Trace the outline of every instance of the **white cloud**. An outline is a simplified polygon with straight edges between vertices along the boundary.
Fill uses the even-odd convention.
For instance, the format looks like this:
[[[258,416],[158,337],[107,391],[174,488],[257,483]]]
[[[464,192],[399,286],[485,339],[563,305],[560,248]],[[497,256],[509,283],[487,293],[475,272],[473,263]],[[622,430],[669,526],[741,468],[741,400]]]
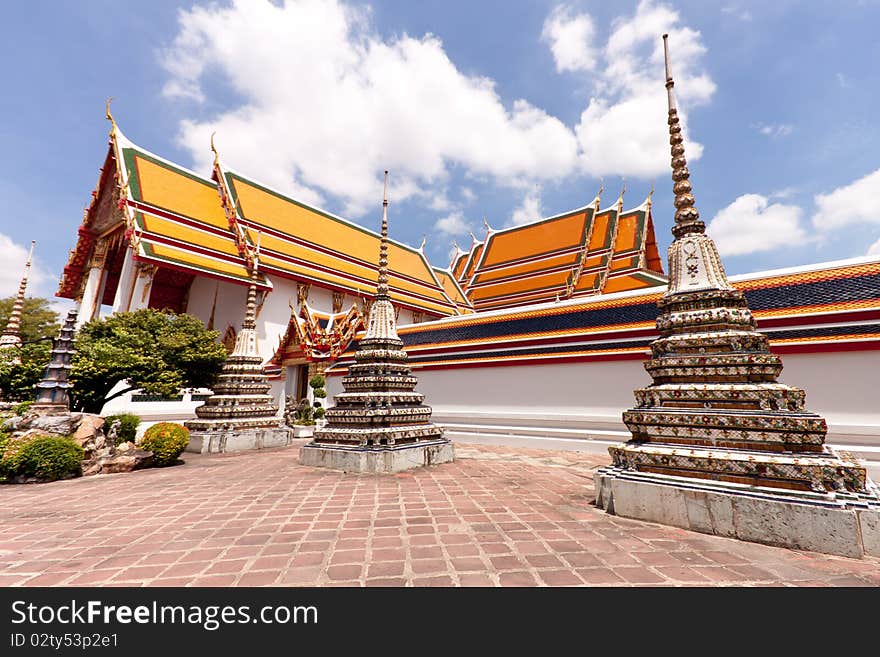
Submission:
[[[807,241],[807,235],[801,224],[802,210],[797,206],[778,203],[770,205],[767,197],[756,194],[746,194],[739,197],[732,203],[718,212],[707,226],[707,232],[715,241],[720,254],[732,256],[772,250],[784,246],[796,246]]]
[[[582,166],[591,176],[617,175],[647,178],[668,172],[670,159],[668,137],[666,96],[662,89],[664,59],[661,35],[668,32],[677,98],[680,102],[679,115],[685,130],[687,156],[690,161],[698,160],[703,150],[700,144],[687,139],[687,118],[680,105],[694,106],[708,102],[717,87],[708,75],[700,69],[700,61],[706,51],[699,32],[681,24],[678,12],[668,6],[649,0],[642,0],[632,16],[615,20],[602,53],[606,66],[596,81],[595,92],[575,129],[582,152]]]
[[[182,120],[179,139],[202,171],[210,168],[209,134],[216,129],[220,154],[226,164],[311,203],[322,203],[327,194],[343,201],[345,212],[356,216],[374,207],[381,196],[381,170],[391,169],[391,197],[398,201],[445,182],[451,166],[461,166],[468,174],[483,175],[501,184],[515,184],[523,178],[554,179],[572,172],[577,164],[577,143],[573,132],[559,120],[521,98],[505,107],[490,79],[463,74],[448,57],[440,40],[429,34],[419,38],[404,35],[384,40],[371,26],[368,12],[335,0],[291,0],[277,5],[264,0],[235,0],[228,6],[209,5],[180,11],[178,35],[162,56],[169,78],[164,94],[196,102],[207,97],[206,84],[225,83],[240,100],[238,105],[205,120]]]
[[[726,6],[721,9],[722,13],[736,18],[745,22],[750,22],[753,18],[751,13],[747,10],[740,7],[734,6]]]
[[[454,212],[437,220],[434,225],[434,230],[447,235],[456,235],[463,234],[472,230],[472,226],[465,220],[462,212]]]
[[[592,71],[596,64],[596,53],[594,47],[595,28],[591,17],[584,13],[574,13],[572,9],[564,4],[555,8],[544,22],[541,37],[549,46],[553,55],[557,72],[573,71]]]
[[[7,235],[0,233],[0,261],[3,265],[0,269],[0,297],[6,298],[17,294],[19,286],[30,245],[25,246],[17,244]],[[26,295],[51,298],[54,293],[58,281],[48,270],[41,265],[39,257],[39,244],[37,244],[33,261],[29,274]]]
[[[880,255],[880,239],[879,239],[871,245],[867,251],[867,255]]]
[[[542,219],[541,199],[539,190],[536,188],[531,188],[524,196],[519,206],[513,210],[510,220],[507,225],[519,225]]]
[[[761,134],[773,138],[782,137],[790,135],[793,130],[793,126],[790,124],[767,124],[759,122],[751,125],[752,128]]]
[[[820,231],[831,231],[850,224],[859,223],[880,223],[880,168],[848,185],[840,187],[827,194],[820,194],[815,196],[816,211],[812,218],[813,226]]]

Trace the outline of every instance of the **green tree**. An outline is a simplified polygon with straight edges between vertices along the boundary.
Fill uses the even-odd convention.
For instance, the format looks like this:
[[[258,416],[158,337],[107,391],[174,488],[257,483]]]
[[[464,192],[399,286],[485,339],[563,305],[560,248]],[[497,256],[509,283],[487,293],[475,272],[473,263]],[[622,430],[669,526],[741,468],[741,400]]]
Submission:
[[[31,400],[35,397],[34,387],[41,379],[49,360],[52,344],[51,338],[56,336],[60,328],[58,315],[51,307],[51,300],[43,298],[33,297],[25,299],[22,312],[20,334],[23,344],[21,348],[4,350],[0,356],[0,398],[6,401],[22,401]],[[6,328],[15,297],[0,299],[0,331]],[[16,358],[21,362],[14,362]]]
[[[71,407],[98,414],[106,401],[138,388],[148,394],[172,396],[185,387],[212,387],[227,355],[224,346],[217,342],[219,333],[206,329],[200,320],[190,315],[169,313],[150,309],[119,313],[85,324],[77,334],[76,347],[70,379],[73,384]],[[128,384],[111,395],[111,390],[122,380]]]
[[[35,396],[35,385],[40,382],[50,358],[52,344],[50,339],[38,342],[26,343],[19,349],[9,349],[0,354],[0,397],[5,401],[22,401],[33,400]],[[12,359],[12,354],[17,354],[20,360],[16,363]]]
[[[51,307],[51,300],[37,297],[27,297],[24,301],[21,322],[20,335],[23,342],[28,342],[48,337],[55,338],[60,330],[59,316]],[[8,322],[12,309],[15,297],[0,299],[0,331],[4,330]]]

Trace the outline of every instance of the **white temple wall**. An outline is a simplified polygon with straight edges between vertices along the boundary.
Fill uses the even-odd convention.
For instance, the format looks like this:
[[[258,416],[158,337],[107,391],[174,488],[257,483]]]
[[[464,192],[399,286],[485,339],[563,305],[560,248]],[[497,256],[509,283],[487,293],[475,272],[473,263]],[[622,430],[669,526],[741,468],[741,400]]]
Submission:
[[[413,370],[419,380],[416,390],[425,394],[425,403],[432,407],[434,421],[446,427],[448,436],[456,441],[514,445],[539,448],[578,450],[606,453],[608,446],[629,437],[620,415],[634,404],[633,389],[652,383],[640,360],[501,367]],[[880,479],[880,406],[877,393],[880,350],[859,352],[783,354],[784,371],[780,381],[806,390],[808,409],[825,417],[829,426],[828,443],[854,453],[868,462],[870,474]],[[328,382],[328,395],[341,393],[341,376],[332,376]]]
[[[220,332],[222,337],[228,326],[232,326],[237,333],[240,329],[244,316],[247,297],[247,286],[202,276],[197,276],[193,281],[190,288],[186,312],[200,319],[207,325],[214,307],[214,329]],[[216,297],[216,307],[214,304]]]

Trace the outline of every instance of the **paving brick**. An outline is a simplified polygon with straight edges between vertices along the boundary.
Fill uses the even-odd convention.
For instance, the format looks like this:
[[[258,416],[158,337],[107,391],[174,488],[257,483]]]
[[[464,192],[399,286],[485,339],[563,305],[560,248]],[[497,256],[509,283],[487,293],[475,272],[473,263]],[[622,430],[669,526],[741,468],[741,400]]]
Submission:
[[[543,582],[549,586],[582,586],[585,582],[575,572],[566,570],[551,570],[549,571],[539,571],[538,576]]]
[[[599,586],[714,585],[880,586],[880,558],[855,560],[741,542],[608,515],[587,503],[593,493],[591,473],[607,456],[517,448],[459,444],[456,462],[394,476],[359,476],[301,467],[296,463],[297,448],[219,455],[187,455],[186,466],[161,471],[162,485],[156,486],[156,470],[33,486],[6,486],[0,501],[0,586],[108,586],[112,585],[191,586],[359,586],[363,584],[383,586],[567,586],[582,583]],[[26,507],[32,512],[25,522],[18,511]],[[138,515],[121,510],[136,503]]]

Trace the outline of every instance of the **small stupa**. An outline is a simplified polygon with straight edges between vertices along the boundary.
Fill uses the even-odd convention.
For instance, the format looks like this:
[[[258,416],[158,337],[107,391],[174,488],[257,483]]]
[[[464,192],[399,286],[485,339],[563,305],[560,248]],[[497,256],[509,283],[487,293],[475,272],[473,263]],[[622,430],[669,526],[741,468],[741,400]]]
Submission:
[[[7,324],[0,338],[0,352],[8,350],[10,361],[16,364],[20,362],[19,350],[22,345],[20,334],[21,319],[24,307],[28,276],[31,265],[35,241],[32,241],[29,253],[25,263],[24,270],[16,297],[13,304]]]
[[[654,384],[635,391],[637,406],[622,415],[633,439],[609,449],[614,464],[596,473],[597,504],[611,513],[744,540],[855,557],[880,554],[880,498],[863,465],[847,453],[832,451],[825,443],[826,419],[805,409],[805,391],[776,381],[783,367],[780,357],[770,352],[767,337],[759,332],[743,294],[729,283],[713,240],[707,235],[694,202],[674,94],[666,34],[664,38],[668,114],[676,211],[672,245],[668,249],[669,289],[658,303],[660,314],[656,322],[660,337],[651,344],[652,358],[645,364]]]
[[[37,396],[35,400],[29,409],[29,414],[40,415],[57,415],[69,413],[69,389],[73,386],[68,380],[71,367],[71,360],[74,354],[74,341],[77,309],[70,309],[58,336],[54,341],[49,362],[45,370],[42,381],[36,385]]]
[[[200,406],[195,409],[197,419],[184,423],[190,432],[189,452],[224,452],[289,445],[291,431],[283,426],[282,418],[278,417],[278,408],[269,392],[271,385],[262,367],[263,360],[257,349],[256,322],[256,283],[259,255],[258,249],[253,258],[252,274],[247,296],[246,313],[233,350],[228,356],[210,397]]]
[[[443,429],[431,423],[431,408],[423,404],[424,396],[414,391],[418,379],[411,373],[406,352],[396,330],[395,310],[390,299],[388,282],[387,197],[388,172],[386,170],[376,295],[370,307],[365,334],[359,341],[354,360],[342,382],[344,392],[335,396],[335,406],[326,410],[327,425],[316,431],[313,441],[301,448],[300,459],[301,464],[357,472],[391,473],[454,460],[454,451],[451,441],[443,437]]]

